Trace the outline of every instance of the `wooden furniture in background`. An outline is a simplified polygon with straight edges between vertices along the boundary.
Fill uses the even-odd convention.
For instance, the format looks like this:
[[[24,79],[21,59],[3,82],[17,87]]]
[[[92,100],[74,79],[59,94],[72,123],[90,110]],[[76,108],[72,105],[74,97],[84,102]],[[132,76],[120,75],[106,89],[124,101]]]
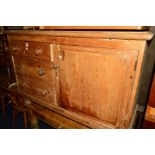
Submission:
[[[2,113],[4,118],[6,117],[6,110],[5,106],[4,99],[6,95],[1,89],[0,92],[0,104],[2,109]]]
[[[6,113],[7,104],[8,106],[11,102],[12,105],[13,111],[13,118],[12,116],[13,121],[12,122],[14,127],[15,127],[16,121],[16,115],[20,112],[22,112],[23,113],[24,127],[27,128],[27,123],[28,119],[27,118],[28,108],[25,107],[27,106],[24,106],[22,97],[19,94],[16,90],[17,90],[16,88],[16,84],[14,83],[10,84],[10,81],[4,80],[5,81],[0,81],[0,104],[2,104],[2,112],[5,119]],[[4,102],[4,98],[6,99]]]
[[[151,128],[155,129],[155,73],[154,76],[152,84],[149,98],[147,107],[145,115],[145,119],[143,124],[143,128]]]
[[[3,27],[0,27],[1,28],[0,37],[0,82],[3,77],[3,75],[2,75],[5,68],[6,68],[7,71],[7,60],[6,45],[6,36],[2,34]],[[6,114],[6,106],[4,100],[4,99],[6,95],[6,93],[4,91],[0,90],[0,104],[2,108],[3,117],[5,118]]]
[[[3,33],[1,34],[0,35],[0,71],[1,77],[0,75],[0,80],[2,80],[2,78],[5,78],[5,80],[9,80],[10,84],[11,83],[15,80],[14,74],[15,76],[14,71],[11,58],[10,52],[8,48],[8,43],[7,36]]]
[[[27,109],[25,105],[24,107],[23,100],[20,96],[19,96],[17,92],[11,91],[10,91],[7,96],[8,96],[11,102],[13,109],[13,125],[15,128],[16,116],[19,112],[22,112],[23,114],[23,118],[24,122],[23,120],[24,124],[24,128],[27,128],[27,120],[28,122],[27,115],[28,109]]]
[[[149,103],[150,106],[155,108],[155,73],[154,76],[153,80],[150,94]]]
[[[126,31],[55,31],[6,31],[9,41],[9,45],[15,70],[18,90],[19,94],[22,95],[25,101],[30,101],[27,106],[32,108],[33,113],[52,126],[58,128],[86,128],[132,128],[134,118],[136,109],[136,104],[135,100],[143,61],[145,52],[147,48],[147,40],[151,40],[153,36],[153,33],[145,31],[134,32]],[[61,125],[53,125],[56,124],[62,124],[59,122],[66,122]],[[39,112],[37,106],[42,107]],[[32,107],[35,103],[36,108]]]
[[[5,52],[1,51],[0,54],[0,69],[4,68],[6,65],[6,63]]]
[[[5,38],[3,34],[0,34],[0,69],[6,66],[6,58],[5,45]]]

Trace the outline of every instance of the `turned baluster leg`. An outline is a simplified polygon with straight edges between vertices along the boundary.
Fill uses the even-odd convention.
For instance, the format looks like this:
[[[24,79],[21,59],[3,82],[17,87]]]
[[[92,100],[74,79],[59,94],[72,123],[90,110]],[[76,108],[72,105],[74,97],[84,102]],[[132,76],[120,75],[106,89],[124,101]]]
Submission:
[[[31,128],[34,129],[38,129],[39,127],[38,119],[37,118],[33,113],[32,111],[29,111],[30,120]]]
[[[27,113],[25,112],[23,112],[24,122],[24,128],[27,128]]]

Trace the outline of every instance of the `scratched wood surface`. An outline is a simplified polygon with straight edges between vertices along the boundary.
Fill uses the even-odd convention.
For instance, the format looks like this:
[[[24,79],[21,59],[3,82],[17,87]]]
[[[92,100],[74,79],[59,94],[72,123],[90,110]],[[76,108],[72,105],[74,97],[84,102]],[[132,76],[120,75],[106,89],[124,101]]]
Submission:
[[[17,78],[18,86],[19,91],[21,91],[25,93],[27,93],[36,97],[42,100],[51,104],[55,104],[55,105],[57,104],[56,99],[56,94],[54,85],[51,83],[39,80],[38,80],[35,78],[24,76],[19,76],[18,74]]]
[[[30,58],[18,56],[14,56],[14,58],[16,74],[23,76],[33,77],[34,78],[38,80],[39,80],[43,81],[42,80],[53,83],[54,86],[54,70],[52,64],[49,62],[42,61],[40,60],[35,60]]]
[[[46,29],[51,30],[49,29],[56,30],[61,30],[61,29],[65,30],[63,29],[68,30],[66,29],[79,30],[81,29],[86,30],[90,29],[93,30],[91,29],[100,30],[108,30],[106,29],[111,30],[145,30],[149,29],[149,26],[39,26],[39,29]]]
[[[32,58],[44,60],[49,61],[51,60],[50,49],[50,45],[46,43],[35,42],[27,41],[26,41],[13,40],[9,42],[10,48],[11,53],[14,55],[19,55],[27,57],[31,57]]]
[[[116,126],[119,118],[120,120],[119,114],[125,110],[128,103],[134,78],[134,67],[137,57],[137,52],[135,51],[116,50],[112,49],[100,48],[88,48],[68,46],[60,46],[64,53],[64,57],[62,61],[60,59],[60,93],[63,107],[68,107],[83,113],[93,116],[97,118],[108,122]]]
[[[29,98],[28,96],[37,103],[52,110],[56,113],[68,118],[76,121],[91,128],[129,128],[133,114],[136,95],[144,54],[146,47],[146,40],[152,39],[154,33],[148,32],[133,32],[125,31],[121,32],[99,31],[38,31],[8,31],[8,37],[11,47],[17,46],[16,50],[12,52],[17,78],[19,91]],[[47,74],[39,78],[36,71],[41,63]],[[21,62],[25,72],[20,72],[15,65]],[[23,57],[22,61],[15,60],[18,55]],[[52,74],[50,74],[50,69],[49,62],[51,65]],[[38,48],[42,48],[42,53]],[[23,49],[18,51],[21,47]],[[51,76],[53,73],[53,80]],[[47,114],[42,113],[43,116]]]
[[[3,33],[11,36],[9,36],[10,40],[12,38],[11,35],[20,35],[18,36],[26,35],[32,38],[32,36],[37,36],[35,35],[44,36],[62,37],[73,37],[78,38],[76,37],[83,38],[94,38],[111,39],[116,39],[133,40],[151,40],[154,34],[152,32],[146,31],[139,31],[141,32],[133,31],[39,31],[23,30],[17,31],[13,30],[11,31],[6,31]]]

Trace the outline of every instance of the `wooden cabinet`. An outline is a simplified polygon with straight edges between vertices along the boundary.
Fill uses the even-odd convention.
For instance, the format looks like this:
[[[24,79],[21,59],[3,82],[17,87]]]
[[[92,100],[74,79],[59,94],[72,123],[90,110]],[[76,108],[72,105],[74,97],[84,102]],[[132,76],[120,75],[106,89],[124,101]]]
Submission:
[[[89,128],[131,128],[133,123],[136,101],[136,97],[144,55],[147,48],[147,40],[150,40],[154,35],[150,32],[145,31],[143,32],[127,32],[91,31],[19,31],[9,31],[7,32],[15,68],[19,91],[25,93],[25,97],[29,98],[30,95],[34,102],[42,106],[47,108],[56,114],[50,119],[56,120],[55,115],[61,115],[61,122],[63,117],[73,121]]]

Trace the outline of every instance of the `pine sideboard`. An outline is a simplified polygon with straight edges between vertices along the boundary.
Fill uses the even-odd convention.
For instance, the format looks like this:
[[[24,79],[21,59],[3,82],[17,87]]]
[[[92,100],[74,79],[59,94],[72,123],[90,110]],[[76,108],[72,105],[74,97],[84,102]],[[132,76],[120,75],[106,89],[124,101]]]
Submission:
[[[153,38],[153,33],[146,31],[61,31],[57,30],[53,31],[37,30],[17,30],[15,31],[6,31],[9,42],[9,47],[15,71],[17,86],[19,94],[23,95],[24,102],[27,106],[32,108],[34,113],[43,120],[55,128],[132,128],[137,103],[136,102],[136,96],[141,73],[143,60],[148,46],[148,41]]]

